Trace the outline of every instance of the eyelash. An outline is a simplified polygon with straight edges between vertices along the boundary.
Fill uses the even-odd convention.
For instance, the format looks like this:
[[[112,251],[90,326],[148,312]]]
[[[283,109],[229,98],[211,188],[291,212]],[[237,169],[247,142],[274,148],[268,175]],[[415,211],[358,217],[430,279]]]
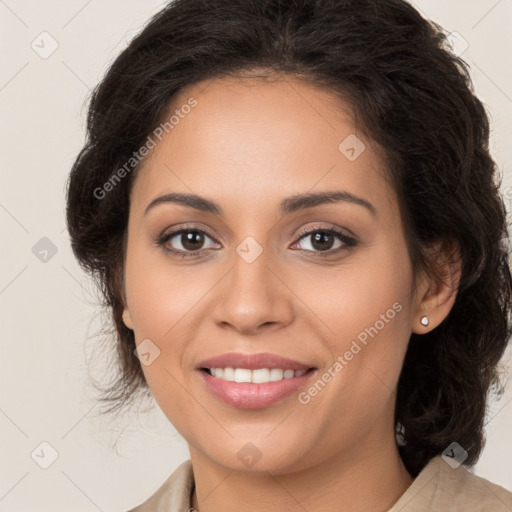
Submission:
[[[315,226],[299,233],[297,243],[308,236],[319,232],[325,234],[337,236],[345,245],[335,249],[331,249],[327,251],[318,251],[303,250],[301,251],[312,252],[322,257],[331,256],[341,251],[349,249],[357,245],[356,239],[347,235],[344,233],[333,228],[327,228],[320,226]],[[186,232],[193,232],[207,235],[210,239],[216,240],[208,231],[191,226],[185,226],[159,237],[156,241],[158,246],[162,246],[165,251],[182,258],[193,257],[198,255],[205,250],[189,251],[185,251],[170,249],[164,245],[177,235]]]

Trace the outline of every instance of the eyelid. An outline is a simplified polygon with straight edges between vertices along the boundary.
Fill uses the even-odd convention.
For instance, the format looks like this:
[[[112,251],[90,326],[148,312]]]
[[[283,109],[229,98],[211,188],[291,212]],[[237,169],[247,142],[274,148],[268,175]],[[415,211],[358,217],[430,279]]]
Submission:
[[[346,228],[341,228],[337,226],[333,225],[328,226],[316,224],[314,226],[310,226],[302,229],[297,236],[300,237],[305,234],[310,234],[315,231],[327,231],[327,232],[331,231],[344,236],[347,238],[353,238],[355,241],[357,238],[353,232]]]

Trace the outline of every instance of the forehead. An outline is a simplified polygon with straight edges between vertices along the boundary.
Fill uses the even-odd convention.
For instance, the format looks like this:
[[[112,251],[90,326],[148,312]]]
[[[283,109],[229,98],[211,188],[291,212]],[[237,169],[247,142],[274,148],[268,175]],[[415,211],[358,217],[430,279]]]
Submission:
[[[242,210],[251,214],[272,204],[278,205],[285,196],[311,191],[344,190],[393,209],[395,201],[394,192],[384,178],[385,170],[373,142],[358,130],[352,119],[350,108],[331,92],[289,77],[270,81],[254,78],[228,78],[211,79],[187,88],[176,97],[166,119],[173,117],[173,124],[162,131],[161,141],[154,137],[156,144],[137,176],[133,188],[132,206],[137,209],[145,208],[155,195],[177,191],[209,197],[224,205],[224,210],[238,216]]]

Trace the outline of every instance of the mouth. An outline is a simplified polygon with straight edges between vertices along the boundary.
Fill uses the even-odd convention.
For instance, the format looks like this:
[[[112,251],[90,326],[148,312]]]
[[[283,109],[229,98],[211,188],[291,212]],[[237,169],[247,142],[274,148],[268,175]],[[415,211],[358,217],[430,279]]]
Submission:
[[[267,353],[249,355],[240,353],[230,353],[214,357],[203,361],[197,365],[196,369],[206,387],[213,395],[224,403],[237,408],[246,409],[260,409],[276,403],[289,396],[304,386],[307,382],[318,370],[316,366],[298,361]]]
[[[231,369],[250,370],[267,369],[271,370],[296,371],[307,370],[315,366],[275,354],[269,353],[246,354],[239,352],[231,352],[212,357],[202,361],[196,365],[196,369],[204,369],[211,370],[233,368]]]

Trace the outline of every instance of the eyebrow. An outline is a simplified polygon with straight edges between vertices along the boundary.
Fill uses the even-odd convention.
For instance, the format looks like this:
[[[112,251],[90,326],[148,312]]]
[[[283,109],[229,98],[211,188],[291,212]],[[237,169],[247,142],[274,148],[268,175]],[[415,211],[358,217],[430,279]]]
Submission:
[[[295,212],[309,209],[324,204],[339,202],[347,202],[361,206],[365,208],[374,216],[376,216],[376,209],[373,204],[367,200],[345,191],[334,191],[330,192],[324,192],[297,194],[284,199],[280,204],[279,212],[284,216]],[[200,196],[195,194],[173,193],[169,193],[164,195],[159,196],[152,200],[146,208],[144,214],[145,215],[153,208],[162,203],[173,203],[183,205],[204,212],[212,213],[219,216],[224,216],[224,212],[221,206],[212,200]]]

